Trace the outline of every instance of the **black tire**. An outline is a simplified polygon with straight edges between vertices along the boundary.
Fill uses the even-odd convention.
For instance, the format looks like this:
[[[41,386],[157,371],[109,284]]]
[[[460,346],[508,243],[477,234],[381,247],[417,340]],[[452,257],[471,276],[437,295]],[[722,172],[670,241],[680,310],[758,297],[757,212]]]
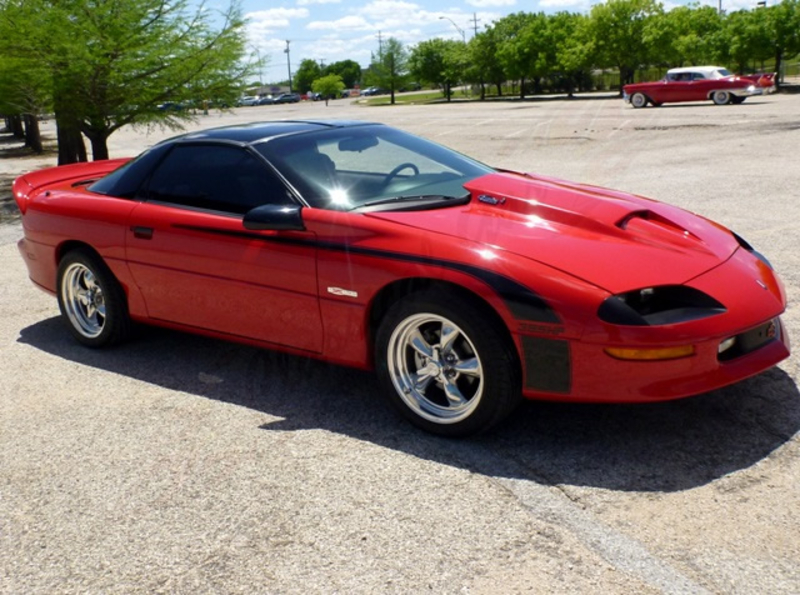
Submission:
[[[521,400],[521,373],[517,354],[511,340],[482,308],[455,294],[437,290],[427,290],[408,295],[391,307],[380,324],[376,338],[376,368],[385,393],[392,406],[414,425],[434,434],[451,437],[460,437],[487,431],[508,416]],[[421,344],[416,333],[423,339]],[[443,335],[450,340],[442,341]]]
[[[121,342],[130,335],[131,325],[125,294],[112,272],[101,258],[89,249],[77,248],[64,255],[59,264],[57,274],[57,296],[62,317],[75,338],[84,345],[94,348],[107,347]]]

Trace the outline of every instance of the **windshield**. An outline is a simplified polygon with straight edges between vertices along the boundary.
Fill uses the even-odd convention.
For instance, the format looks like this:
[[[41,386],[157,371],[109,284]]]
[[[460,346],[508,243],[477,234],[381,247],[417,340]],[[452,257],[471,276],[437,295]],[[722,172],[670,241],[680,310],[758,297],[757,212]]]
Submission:
[[[352,210],[387,199],[398,197],[441,197],[445,201],[451,197],[465,196],[464,184],[493,170],[489,167],[436,144],[392,128],[378,125],[341,128],[277,138],[255,145],[256,149],[270,161],[313,207],[340,210]]]

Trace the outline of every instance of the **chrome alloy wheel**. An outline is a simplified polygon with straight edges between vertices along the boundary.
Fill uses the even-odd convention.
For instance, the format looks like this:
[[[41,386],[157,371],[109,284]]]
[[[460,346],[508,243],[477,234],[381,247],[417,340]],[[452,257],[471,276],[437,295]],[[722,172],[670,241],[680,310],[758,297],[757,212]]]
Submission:
[[[396,326],[388,342],[387,359],[389,373],[393,384],[404,403],[417,415],[431,422],[441,424],[453,424],[468,418],[480,404],[484,388],[483,371],[480,358],[470,338],[453,322],[439,315],[428,313],[417,313],[406,318]]]
[[[75,262],[67,267],[62,278],[61,292],[65,311],[69,320],[75,329],[83,336],[87,338],[97,338],[103,330],[106,319],[105,297],[93,271],[83,264]]]

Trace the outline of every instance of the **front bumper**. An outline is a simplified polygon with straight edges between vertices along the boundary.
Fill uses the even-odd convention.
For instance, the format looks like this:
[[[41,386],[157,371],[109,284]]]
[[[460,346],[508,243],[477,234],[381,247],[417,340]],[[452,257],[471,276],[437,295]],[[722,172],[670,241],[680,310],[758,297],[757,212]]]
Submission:
[[[728,360],[722,359],[718,351],[721,343],[730,335],[722,335],[695,344],[695,353],[692,357],[662,361],[631,361],[614,359],[605,353],[603,346],[574,342],[570,346],[572,366],[572,385],[569,394],[555,395],[548,397],[569,401],[621,403],[648,402],[677,399],[702,393],[728,386],[765,371],[788,357],[790,353],[789,337],[781,320],[776,318],[776,336],[750,352]],[[528,398],[541,398],[545,395],[525,391]]]
[[[723,313],[683,323],[652,326],[601,325],[585,329],[580,339],[552,341],[545,354],[530,358],[524,347],[538,344],[529,338],[522,341],[525,382],[523,393],[526,397],[591,402],[648,402],[681,398],[721,388],[766,371],[791,355],[788,332],[780,318],[786,307],[786,296],[781,282],[768,265],[753,253],[740,248],[723,264],[691,280],[687,285],[716,298],[728,309]],[[607,348],[643,350],[683,347],[692,346],[693,354],[675,359],[642,360],[618,359],[608,354]]]

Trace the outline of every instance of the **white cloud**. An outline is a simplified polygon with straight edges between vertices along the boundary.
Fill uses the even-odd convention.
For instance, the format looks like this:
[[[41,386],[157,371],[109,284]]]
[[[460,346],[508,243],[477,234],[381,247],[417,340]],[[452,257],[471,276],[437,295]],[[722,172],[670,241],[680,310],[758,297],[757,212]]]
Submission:
[[[291,8],[280,7],[247,13],[245,16],[252,19],[259,20],[269,20],[273,18],[306,18],[310,15],[308,9],[304,8]]]
[[[341,2],[341,0],[297,0],[297,6],[305,6],[319,4],[317,5],[326,4],[337,4]]]
[[[275,35],[277,30],[286,29],[290,26],[292,19],[303,19],[309,17],[309,11],[305,8],[275,8],[247,13],[245,16],[248,20],[247,27],[247,35],[250,45],[256,48],[261,52],[273,52],[277,46],[277,40],[269,39]]]
[[[477,7],[490,7],[509,6],[513,6],[516,4],[516,0],[466,0],[467,4]],[[544,2],[539,3],[544,6]]]
[[[350,15],[333,21],[312,21],[305,27],[310,30],[367,30],[375,28],[361,16]]]
[[[580,7],[584,8],[587,7],[587,0],[540,0],[539,6],[543,8],[557,8]]]

